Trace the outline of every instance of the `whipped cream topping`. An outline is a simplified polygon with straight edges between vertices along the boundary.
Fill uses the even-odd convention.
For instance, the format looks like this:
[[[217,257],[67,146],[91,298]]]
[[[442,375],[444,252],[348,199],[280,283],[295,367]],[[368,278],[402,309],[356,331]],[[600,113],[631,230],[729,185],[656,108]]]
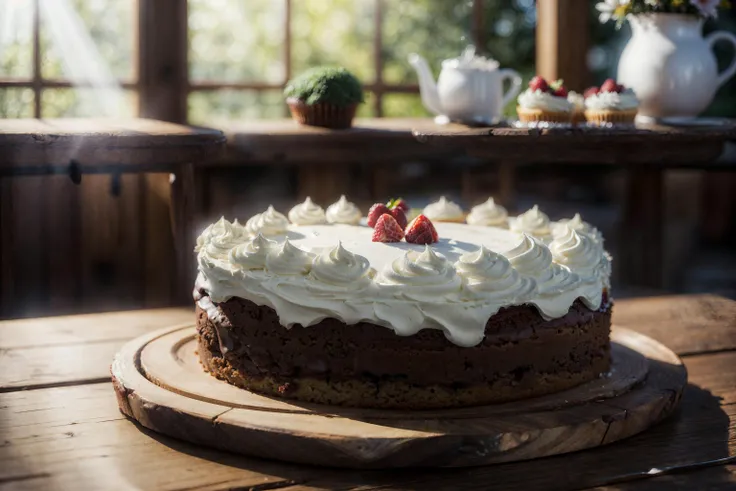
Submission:
[[[260,233],[255,237],[248,241],[235,246],[228,252],[228,258],[231,264],[236,268],[242,270],[265,269],[267,256],[275,249],[278,243],[275,241],[267,239]]]
[[[568,227],[580,233],[583,233],[592,237],[598,243],[602,244],[603,238],[599,230],[590,224],[583,221],[580,214],[576,213],[572,219],[565,219],[559,220],[553,229],[553,234],[558,235],[565,234]]]
[[[531,209],[515,218],[510,221],[510,228],[515,231],[529,234],[533,236],[544,240],[551,239],[552,232],[549,217],[544,213],[540,211],[538,206],[534,205]]]
[[[594,242],[592,238],[584,234],[580,234],[575,230],[564,224],[564,231],[560,234],[550,243],[549,248],[555,261],[559,264],[574,270],[585,276],[592,276],[601,259],[600,249],[598,245]]]
[[[431,220],[436,220],[440,221],[445,220],[457,220],[463,218],[463,212],[460,206],[442,196],[437,202],[427,205],[423,210],[424,215]]]
[[[446,296],[460,291],[461,281],[455,270],[445,257],[435,252],[430,246],[426,245],[424,251],[408,251],[402,256],[394,260],[382,271],[377,279],[377,283],[381,285],[398,286],[396,292],[410,299],[430,301],[438,296]]]
[[[218,258],[226,257],[231,248],[242,241],[246,237],[246,232],[236,219],[234,223],[229,222],[222,216],[218,221],[207,227],[197,239],[195,249],[196,252],[205,251],[208,257],[213,258]]]
[[[260,233],[266,236],[270,236],[282,234],[286,231],[289,223],[286,217],[274,209],[270,204],[265,212],[255,215],[246,222],[245,228],[248,234],[254,236]]]
[[[519,95],[518,100],[519,106],[526,109],[536,109],[554,112],[571,112],[573,109],[573,104],[569,102],[567,98],[563,97],[557,97],[545,91],[527,89]]]
[[[307,197],[304,202],[293,207],[288,213],[288,217],[291,222],[296,225],[313,225],[327,222],[326,221],[325,211],[318,205],[313,202],[310,197]]]
[[[282,275],[303,275],[310,271],[315,254],[302,250],[295,246],[287,239],[278,248],[267,256],[265,265],[271,273]]]
[[[394,330],[399,335],[411,335],[423,329],[440,329],[450,341],[460,346],[474,346],[483,340],[487,320],[502,307],[527,304],[535,306],[545,319],[564,316],[578,297],[591,308],[599,308],[603,288],[608,286],[611,258],[602,250],[583,252],[582,257],[600,259],[591,274],[587,261],[573,260],[561,265],[549,249],[538,240],[502,228],[439,222],[435,225],[442,240],[430,246],[412,244],[371,242],[372,228],[343,224],[289,225],[283,234],[270,237],[243,238],[224,256],[211,257],[204,248],[199,251],[197,288],[206,291],[211,303],[205,298],[198,302],[212,316],[217,314],[217,304],[235,296],[275,309],[282,326],[311,326],[327,318],[334,318],[349,324],[368,322]],[[576,258],[574,246],[566,254]]]
[[[507,211],[503,206],[496,204],[493,198],[489,197],[487,201],[472,208],[466,219],[467,223],[473,225],[496,226],[506,227],[508,215]]]
[[[326,219],[328,223],[339,223],[355,225],[359,223],[363,215],[356,205],[346,199],[345,195],[342,195],[338,201],[327,208],[326,215]]]
[[[569,91],[567,98],[568,102],[569,102],[573,105],[573,109],[577,111],[583,111],[585,108],[585,99],[583,95],[574,91]]]
[[[629,88],[620,93],[612,92],[602,92],[592,95],[585,99],[585,108],[595,110],[628,110],[635,109],[639,106],[639,102],[634,92]]]
[[[311,273],[311,277],[316,280],[326,284],[340,287],[351,286],[354,290],[356,286],[361,287],[367,286],[370,281],[372,275],[369,261],[365,257],[351,253],[343,247],[342,242],[338,242],[337,246],[331,249],[327,249],[315,258],[312,264]]]

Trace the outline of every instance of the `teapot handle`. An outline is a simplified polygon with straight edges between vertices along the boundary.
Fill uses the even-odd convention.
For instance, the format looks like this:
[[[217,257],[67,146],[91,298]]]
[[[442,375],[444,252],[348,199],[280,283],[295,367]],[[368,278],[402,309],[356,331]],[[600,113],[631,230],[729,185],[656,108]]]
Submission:
[[[509,79],[511,83],[510,87],[502,97],[501,112],[509,102],[517,96],[521,89],[522,83],[522,78],[515,70],[509,69],[501,69],[499,72],[501,79],[501,85],[505,79]]]
[[[705,37],[705,40],[708,44],[711,50],[712,50],[715,43],[719,41],[727,41],[731,43],[736,50],[736,36],[726,31],[717,31],[711,33]],[[736,73],[736,56],[735,54],[729,66],[718,75],[717,84],[719,88],[722,85]]]

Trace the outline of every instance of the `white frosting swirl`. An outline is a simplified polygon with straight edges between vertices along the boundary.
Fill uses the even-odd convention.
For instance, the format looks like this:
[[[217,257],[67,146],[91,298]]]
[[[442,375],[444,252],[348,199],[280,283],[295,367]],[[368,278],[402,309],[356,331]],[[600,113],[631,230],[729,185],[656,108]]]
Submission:
[[[513,268],[507,258],[488,249],[482,245],[477,251],[463,254],[455,264],[456,271],[463,278],[468,289],[475,292],[482,292],[486,298],[503,299],[514,302],[522,298],[528,298],[535,288],[534,282],[520,276],[517,270]]]
[[[194,250],[201,253],[203,252],[211,258],[216,259],[224,259],[232,248],[241,242],[245,237],[245,232],[242,226],[236,221],[232,223],[222,217],[217,222],[207,227],[197,239],[197,245]]]
[[[303,275],[309,273],[315,254],[303,250],[294,246],[287,238],[280,247],[276,249],[267,256],[266,263],[266,268],[272,273],[283,275]]]
[[[510,228],[515,231],[525,233],[527,233],[539,238],[545,239],[551,236],[550,221],[548,216],[544,213],[540,211],[538,206],[534,205],[531,209],[510,221]]]
[[[569,91],[567,98],[568,102],[572,104],[574,109],[578,111],[583,111],[585,108],[585,99],[583,95],[574,91]]]
[[[260,232],[256,237],[231,249],[228,256],[231,263],[237,268],[243,270],[265,269],[267,255],[276,248],[277,242],[272,240],[266,239]]]
[[[571,112],[573,108],[573,104],[568,101],[566,97],[557,97],[550,93],[539,90],[534,91],[527,89],[519,95],[518,100],[519,106],[526,109],[536,109],[554,112]]]
[[[405,297],[417,300],[428,299],[459,292],[461,288],[461,280],[452,266],[443,256],[436,253],[427,245],[421,253],[414,250],[408,251],[401,257],[391,262],[381,273],[377,281],[382,284],[389,285],[395,285],[399,287],[396,291]]]
[[[457,220],[463,218],[463,212],[461,207],[455,203],[446,199],[443,195],[437,202],[427,205],[423,210],[424,215],[431,220],[436,220],[440,221],[445,220]]]
[[[595,110],[630,110],[639,107],[639,102],[634,92],[629,88],[620,93],[612,92],[602,92],[592,95],[585,99],[585,108]]]
[[[289,223],[286,217],[274,209],[270,204],[265,212],[255,215],[246,222],[245,229],[252,237],[260,233],[267,236],[279,235],[285,233]]]
[[[596,267],[598,267],[601,260],[602,250],[588,235],[580,234],[572,228],[565,226],[565,230],[552,241],[549,247],[553,258],[557,263],[567,267],[577,274],[587,276],[592,276]]]
[[[326,217],[328,223],[337,223],[350,224],[354,225],[359,223],[362,217],[362,213],[352,202],[348,202],[344,194],[342,195],[338,201],[327,208]]]
[[[491,196],[487,201],[472,208],[466,220],[468,224],[474,225],[491,226],[497,226],[506,227],[508,215],[507,210],[502,206],[495,203],[493,198]]]
[[[325,211],[318,205],[313,202],[310,197],[307,197],[304,202],[293,207],[288,213],[288,217],[291,222],[296,225],[313,225],[326,223]]]
[[[590,224],[583,221],[580,214],[576,213],[572,219],[563,219],[558,221],[553,228],[553,235],[560,235],[565,234],[567,228],[571,228],[579,233],[583,233],[590,236],[592,238],[598,243],[602,245],[603,239],[602,235],[598,229]]]
[[[310,277],[320,282],[328,285],[337,286],[343,289],[347,287],[353,290],[366,287],[370,283],[371,277],[371,271],[369,262],[365,257],[351,253],[344,248],[340,241],[338,245],[331,249],[327,249],[319,255],[313,261]]]

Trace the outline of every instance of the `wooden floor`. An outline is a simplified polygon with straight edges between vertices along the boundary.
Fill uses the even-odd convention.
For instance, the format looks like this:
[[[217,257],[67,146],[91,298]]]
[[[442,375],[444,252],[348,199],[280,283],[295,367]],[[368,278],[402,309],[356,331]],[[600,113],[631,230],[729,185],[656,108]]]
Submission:
[[[698,296],[662,297],[617,301],[613,322],[642,332],[662,342],[682,356],[689,372],[689,382],[680,409],[667,421],[632,439],[593,450],[527,462],[476,468],[434,470],[370,471],[355,472],[271,462],[208,450],[150,432],[120,415],[109,379],[109,365],[113,355],[126,340],[160,327],[193,321],[191,309],[172,309],[0,322],[0,489],[159,489],[170,490],[197,489],[448,489],[581,489],[597,487],[613,490],[686,489],[736,489],[736,302],[708,295]]]

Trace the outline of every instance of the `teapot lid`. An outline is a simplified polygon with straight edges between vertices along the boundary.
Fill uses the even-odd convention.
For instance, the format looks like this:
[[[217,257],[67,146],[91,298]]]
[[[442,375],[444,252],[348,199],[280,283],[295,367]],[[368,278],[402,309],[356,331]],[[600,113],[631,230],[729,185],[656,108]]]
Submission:
[[[497,70],[499,67],[499,62],[491,58],[488,58],[474,54],[476,50],[474,45],[468,45],[459,58],[455,58],[447,59],[442,62],[442,67],[461,69],[472,69],[490,71]]]

